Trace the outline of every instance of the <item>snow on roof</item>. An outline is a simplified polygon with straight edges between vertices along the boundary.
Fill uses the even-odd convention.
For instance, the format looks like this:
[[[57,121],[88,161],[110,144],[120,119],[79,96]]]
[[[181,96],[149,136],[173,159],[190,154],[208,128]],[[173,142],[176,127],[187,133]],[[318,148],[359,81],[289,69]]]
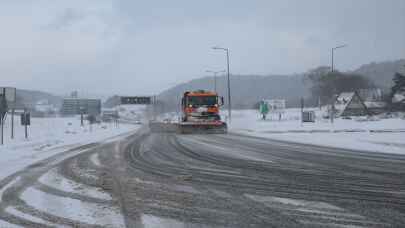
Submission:
[[[386,103],[386,102],[371,101],[367,101],[363,103],[365,104],[367,108],[385,108],[387,104]]]
[[[382,101],[383,92],[382,91],[380,88],[371,88],[367,89],[361,89],[357,90],[358,95],[360,96],[363,101]]]
[[[339,95],[336,100],[339,101],[343,102],[347,102],[351,100],[355,93],[353,92],[343,92],[340,94]]]
[[[352,99],[355,93],[353,92],[342,92],[336,99],[334,106],[336,107],[334,107],[337,112],[337,114],[338,116],[342,114],[345,109]]]

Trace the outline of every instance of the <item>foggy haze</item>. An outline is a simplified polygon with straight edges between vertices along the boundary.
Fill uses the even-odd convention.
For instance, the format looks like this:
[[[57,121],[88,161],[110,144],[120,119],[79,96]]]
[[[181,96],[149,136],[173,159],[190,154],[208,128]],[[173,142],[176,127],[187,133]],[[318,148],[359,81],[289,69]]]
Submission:
[[[19,88],[41,90],[63,95],[77,89],[92,94],[154,94],[179,83],[207,75],[206,70],[225,70],[225,57],[223,52],[212,50],[212,46],[224,46],[231,50],[231,74],[286,74],[301,73],[318,66],[330,64],[330,48],[342,44],[348,44],[347,48],[336,51],[336,68],[340,70],[350,70],[373,61],[393,60],[405,57],[405,0],[382,1],[378,0],[314,1],[185,1],[176,1],[88,0],[53,1],[49,0],[0,2],[0,25],[2,29],[0,39],[0,84]]]

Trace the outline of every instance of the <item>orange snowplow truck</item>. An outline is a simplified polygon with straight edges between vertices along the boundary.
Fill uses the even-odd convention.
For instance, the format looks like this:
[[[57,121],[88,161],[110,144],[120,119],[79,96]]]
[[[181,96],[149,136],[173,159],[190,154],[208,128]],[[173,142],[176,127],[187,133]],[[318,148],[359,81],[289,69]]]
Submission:
[[[179,129],[181,133],[227,133],[227,127],[226,123],[222,121],[219,112],[220,108],[223,104],[223,97],[219,97],[217,93],[203,90],[199,90],[197,91],[189,92],[185,92],[182,99],[182,118],[179,124]]]

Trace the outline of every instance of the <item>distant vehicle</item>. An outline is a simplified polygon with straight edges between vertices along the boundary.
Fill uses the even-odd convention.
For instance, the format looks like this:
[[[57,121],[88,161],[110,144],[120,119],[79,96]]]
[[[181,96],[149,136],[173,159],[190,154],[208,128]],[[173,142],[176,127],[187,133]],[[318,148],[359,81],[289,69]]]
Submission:
[[[182,116],[181,121],[179,124],[179,129],[180,133],[227,133],[227,124],[221,120],[219,113],[219,107],[224,104],[223,97],[219,97],[217,93],[203,90],[200,90],[192,92],[185,92],[182,99]]]
[[[143,123],[139,120],[135,120],[135,124],[141,124]]]

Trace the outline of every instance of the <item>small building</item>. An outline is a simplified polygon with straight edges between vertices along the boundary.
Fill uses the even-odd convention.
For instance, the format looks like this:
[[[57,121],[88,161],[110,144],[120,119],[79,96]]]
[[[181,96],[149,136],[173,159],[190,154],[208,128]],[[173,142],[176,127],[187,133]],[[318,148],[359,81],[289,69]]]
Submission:
[[[398,111],[405,111],[405,90],[400,90],[395,93],[392,98],[392,104],[393,110]]]
[[[269,112],[272,113],[284,113],[286,108],[286,101],[283,99],[267,99],[269,100],[264,100],[268,105]]]
[[[335,101],[334,106],[336,112],[336,116],[361,116],[370,114],[366,106],[361,98],[357,92],[343,92],[337,97]]]
[[[383,101],[383,91],[379,88],[370,88],[368,89],[361,89],[357,90],[358,95],[359,95],[364,102],[369,101],[369,102],[371,101],[376,102]]]
[[[362,101],[363,101],[367,108],[369,113],[372,114],[379,114],[385,112],[387,109],[387,104],[384,100],[383,97],[383,93],[381,89],[377,88],[371,88],[369,89],[361,89],[357,91]]]
[[[53,112],[55,109],[54,105],[50,104],[48,100],[44,99],[45,100],[41,100],[37,102],[36,101],[35,107],[35,111],[47,113]]]
[[[101,111],[101,100],[99,99],[90,99],[70,98],[64,98],[63,101],[61,110],[61,114],[64,115],[74,115],[83,114],[96,115],[100,115]]]
[[[387,103],[383,101],[364,101],[364,103],[366,106],[369,113],[372,114],[377,115],[375,114],[380,114],[386,111],[387,109]]]

